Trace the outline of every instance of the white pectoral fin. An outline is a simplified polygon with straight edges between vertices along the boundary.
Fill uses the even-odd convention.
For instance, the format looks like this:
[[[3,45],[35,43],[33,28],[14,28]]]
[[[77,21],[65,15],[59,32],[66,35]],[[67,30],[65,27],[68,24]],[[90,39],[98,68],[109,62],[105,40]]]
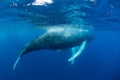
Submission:
[[[76,56],[77,58],[83,51],[86,45],[87,41],[85,39],[85,42],[84,40],[79,48],[77,46],[77,48],[72,48],[72,55],[73,53],[72,57],[69,58],[68,61],[71,61],[73,65],[75,58],[76,60]],[[76,50],[78,48],[77,52]]]
[[[79,47],[80,46],[71,48],[72,56],[76,53],[79,48]],[[73,65],[75,61],[76,60],[72,60],[71,63],[71,65]]]

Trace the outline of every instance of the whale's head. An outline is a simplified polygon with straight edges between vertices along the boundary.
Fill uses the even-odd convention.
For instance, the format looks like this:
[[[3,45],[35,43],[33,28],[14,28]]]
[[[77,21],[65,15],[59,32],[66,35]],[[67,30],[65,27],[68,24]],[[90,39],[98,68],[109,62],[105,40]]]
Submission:
[[[96,29],[92,26],[88,26],[84,25],[81,26],[77,25],[77,28],[79,28],[79,30],[82,35],[86,36],[87,42],[89,42],[95,39],[94,33],[94,29]]]
[[[95,38],[93,30],[87,29],[79,29],[80,33],[82,33],[82,35],[86,36],[86,39],[88,42],[94,40]]]

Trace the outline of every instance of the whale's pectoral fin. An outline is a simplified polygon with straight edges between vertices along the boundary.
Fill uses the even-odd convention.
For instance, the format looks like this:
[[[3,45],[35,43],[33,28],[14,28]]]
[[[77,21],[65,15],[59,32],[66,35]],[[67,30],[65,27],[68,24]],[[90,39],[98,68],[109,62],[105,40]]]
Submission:
[[[76,47],[71,48],[71,50],[72,56],[75,54],[80,47],[80,46]],[[75,60],[75,59],[71,61],[71,65],[74,64]]]
[[[75,59],[77,58],[75,57],[77,57],[81,54],[84,49],[86,45],[87,41],[85,41],[87,40],[83,41],[80,47],[78,47],[72,48],[72,57],[71,57],[67,60],[72,63],[70,64],[73,64]]]
[[[13,67],[13,71],[14,71],[19,61],[23,55],[23,54],[25,51],[25,49],[22,50],[22,51],[15,62]]]

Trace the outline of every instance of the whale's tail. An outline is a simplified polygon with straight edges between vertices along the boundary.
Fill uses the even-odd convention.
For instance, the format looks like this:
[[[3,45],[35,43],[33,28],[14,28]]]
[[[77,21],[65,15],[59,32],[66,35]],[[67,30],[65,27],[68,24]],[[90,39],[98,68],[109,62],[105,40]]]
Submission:
[[[15,62],[13,68],[13,73],[18,63],[23,55],[23,52],[24,54],[26,50],[24,49],[23,49]]]
[[[15,69],[17,64],[21,58],[21,56],[19,56],[15,62],[13,68],[13,72]]]

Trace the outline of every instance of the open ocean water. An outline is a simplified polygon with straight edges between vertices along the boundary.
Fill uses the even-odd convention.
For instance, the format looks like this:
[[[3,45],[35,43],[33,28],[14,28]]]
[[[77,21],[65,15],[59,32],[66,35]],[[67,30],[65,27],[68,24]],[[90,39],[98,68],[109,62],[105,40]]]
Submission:
[[[0,0],[0,80],[120,80],[120,0]],[[60,25],[63,24],[84,25],[91,26],[94,28],[94,33],[95,39],[90,42],[86,45],[85,49],[80,56],[79,55],[72,66],[67,60],[71,56],[71,52],[69,48],[58,53],[56,51],[48,50],[41,50],[32,52],[27,54],[21,59],[16,68],[14,72],[12,72],[12,69],[16,59],[18,57],[19,53],[26,43],[30,42],[33,39],[45,32],[45,31],[38,28],[39,27],[55,25]]]

